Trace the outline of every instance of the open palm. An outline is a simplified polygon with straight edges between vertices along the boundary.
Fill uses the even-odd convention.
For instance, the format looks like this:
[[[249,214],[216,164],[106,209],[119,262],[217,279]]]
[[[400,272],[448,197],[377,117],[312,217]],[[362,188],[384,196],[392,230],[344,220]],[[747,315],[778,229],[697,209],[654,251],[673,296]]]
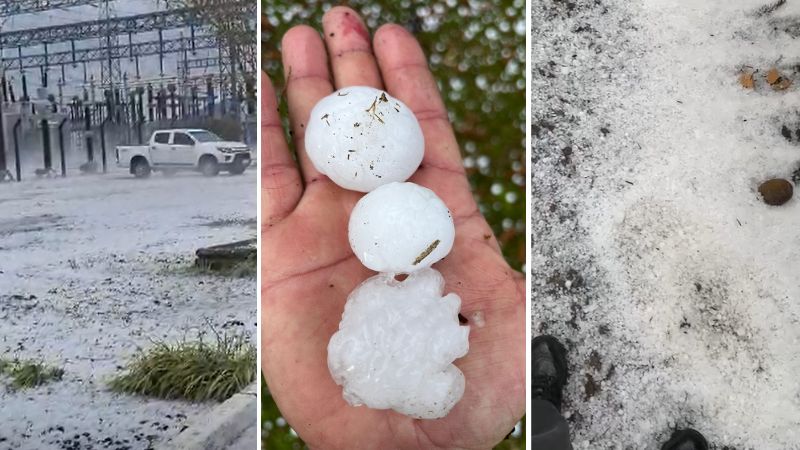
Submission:
[[[298,158],[295,162],[284,139],[274,89],[265,75],[263,84],[262,213],[262,368],[271,392],[286,419],[312,449],[488,449],[500,442],[525,412],[525,327],[524,278],[505,263],[494,237],[471,194],[458,147],[446,111],[424,55],[416,40],[402,27],[386,24],[374,34],[374,51],[366,27],[354,11],[339,6],[329,11],[323,19],[324,39],[312,27],[297,26],[284,35],[282,46],[291,127]],[[469,354],[455,363],[466,376],[466,394],[445,419],[433,420],[412,419],[391,411],[349,406],[342,398],[342,389],[335,384],[327,368],[327,343],[338,327],[348,294],[373,273],[361,265],[348,245],[347,226],[351,211],[362,194],[341,189],[314,168],[304,150],[304,131],[311,109],[322,97],[347,86],[370,86],[384,90],[406,103],[415,113],[425,134],[425,159],[410,181],[434,190],[450,208],[456,224],[456,240],[451,254],[435,266],[446,278],[446,292],[455,292],[462,298],[462,316],[482,318],[471,322]]]

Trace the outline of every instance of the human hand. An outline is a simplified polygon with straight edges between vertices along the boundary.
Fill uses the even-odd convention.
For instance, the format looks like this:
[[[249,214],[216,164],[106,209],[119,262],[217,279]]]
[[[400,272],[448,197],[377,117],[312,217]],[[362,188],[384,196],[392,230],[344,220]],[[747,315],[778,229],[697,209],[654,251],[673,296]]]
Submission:
[[[307,26],[294,27],[283,36],[282,51],[291,128],[298,161],[294,160],[285,141],[273,86],[263,75],[262,134],[262,369],[271,393],[289,424],[312,449],[489,449],[501,441],[525,412],[525,309],[524,276],[512,270],[503,258],[496,240],[474,201],[445,107],[422,50],[412,35],[398,25],[385,25],[377,31],[371,46],[369,33],[358,15],[349,8],[334,7],[323,18],[324,44],[318,32]],[[410,181],[432,189],[448,205],[456,224],[456,238],[451,254],[434,266],[446,279],[445,293],[454,292],[462,298],[462,316],[483,318],[471,321],[469,354],[455,362],[465,375],[466,389],[463,398],[445,418],[437,420],[415,420],[392,411],[349,406],[342,397],[342,388],[334,383],[327,366],[327,344],[338,327],[348,294],[373,273],[361,265],[349,246],[347,228],[351,211],[362,193],[343,190],[315,169],[304,150],[304,130],[311,110],[321,98],[340,88],[360,85],[384,89],[414,111],[423,131],[426,145],[423,162]]]

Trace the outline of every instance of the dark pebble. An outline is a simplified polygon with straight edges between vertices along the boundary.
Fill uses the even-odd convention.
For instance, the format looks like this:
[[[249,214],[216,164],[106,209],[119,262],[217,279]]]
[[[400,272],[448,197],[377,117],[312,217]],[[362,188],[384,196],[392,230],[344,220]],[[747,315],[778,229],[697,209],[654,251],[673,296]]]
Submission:
[[[761,184],[758,189],[765,203],[770,205],[777,206],[783,205],[791,199],[793,195],[793,187],[792,183],[784,179],[771,179]]]
[[[792,134],[790,129],[785,125],[783,125],[781,129],[781,133],[784,138],[790,141],[792,140]]]

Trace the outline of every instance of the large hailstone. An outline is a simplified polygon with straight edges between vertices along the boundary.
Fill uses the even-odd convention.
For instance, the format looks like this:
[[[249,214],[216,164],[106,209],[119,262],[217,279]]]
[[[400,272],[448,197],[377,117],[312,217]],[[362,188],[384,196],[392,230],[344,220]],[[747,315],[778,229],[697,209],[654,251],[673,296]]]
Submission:
[[[349,242],[354,253],[365,266],[377,272],[410,273],[429,267],[446,256],[452,248],[455,235],[455,227],[450,211],[440,198],[432,191],[416,184],[407,182],[387,184],[376,189],[360,199],[351,213],[349,224]]]
[[[335,382],[343,387],[343,396],[349,404],[355,406],[364,405],[376,409],[391,409],[414,418],[433,419],[444,417],[461,398],[466,387],[463,373],[451,363],[467,353],[469,327],[459,325],[460,298],[452,293],[442,297],[445,279],[435,269],[426,269],[410,275],[404,282],[398,282],[391,274],[380,274],[368,279],[354,290],[348,298],[338,332],[333,335],[328,345],[328,365]]]
[[[414,114],[405,104],[383,91],[369,87],[351,87],[337,91],[318,102],[311,112],[305,135],[306,151],[315,167],[338,185],[346,189],[363,192],[367,192],[387,183],[407,180],[418,168],[424,153],[424,141],[422,131]]]

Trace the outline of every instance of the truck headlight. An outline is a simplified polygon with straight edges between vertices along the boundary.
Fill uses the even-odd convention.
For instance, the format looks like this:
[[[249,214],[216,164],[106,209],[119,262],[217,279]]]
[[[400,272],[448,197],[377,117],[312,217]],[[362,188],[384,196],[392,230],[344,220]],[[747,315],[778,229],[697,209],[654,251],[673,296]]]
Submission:
[[[218,150],[223,153],[233,153],[234,150],[232,148],[228,147],[218,147]]]

